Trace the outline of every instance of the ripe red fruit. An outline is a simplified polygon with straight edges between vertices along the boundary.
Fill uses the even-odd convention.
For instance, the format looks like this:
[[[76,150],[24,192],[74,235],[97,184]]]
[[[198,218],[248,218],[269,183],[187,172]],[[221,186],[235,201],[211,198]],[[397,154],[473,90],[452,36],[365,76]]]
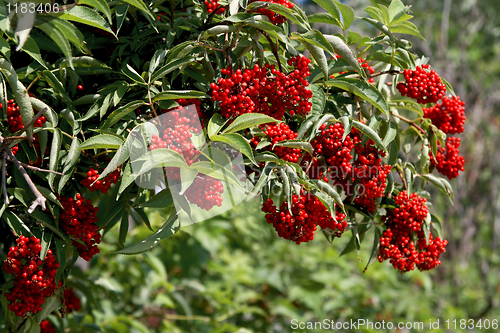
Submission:
[[[77,86],[77,88],[79,91],[83,91],[84,89],[83,84],[82,86],[81,84]]]
[[[417,66],[415,71],[408,69],[404,70],[404,76],[406,81],[398,83],[396,87],[403,96],[407,96],[416,100],[419,104],[434,103],[443,98],[446,91],[446,87],[441,80],[441,78],[432,70],[430,70],[430,65],[420,65],[422,66]]]
[[[441,104],[437,104],[429,108],[423,108],[425,118],[430,118],[433,124],[445,133],[452,134],[462,133],[464,130],[463,126],[466,119],[464,111],[465,102],[460,101],[460,97],[443,97]]]
[[[464,164],[465,162],[464,157],[460,156],[458,148],[460,147],[460,138],[448,137],[446,141],[446,147],[440,147],[439,142],[438,143],[438,149],[436,159],[434,159],[431,152],[429,152],[430,159],[431,165],[435,166],[438,171],[439,172],[444,175],[450,180],[458,177],[460,171],[464,171]]]

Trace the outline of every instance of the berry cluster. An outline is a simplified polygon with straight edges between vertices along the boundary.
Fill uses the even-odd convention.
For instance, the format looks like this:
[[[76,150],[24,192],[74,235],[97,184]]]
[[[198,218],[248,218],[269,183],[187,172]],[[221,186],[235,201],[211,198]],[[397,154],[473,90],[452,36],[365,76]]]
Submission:
[[[190,203],[208,211],[215,206],[221,207],[223,199],[222,195],[224,188],[221,181],[207,175],[199,173],[193,182],[185,192],[186,197]]]
[[[192,119],[196,119],[193,111],[185,108],[187,106],[194,105],[196,108],[197,114],[200,119],[204,118],[206,116],[202,113],[201,108],[201,101],[198,99],[192,98],[188,98],[190,99],[176,99],[175,102],[177,102],[180,106],[175,108],[169,109],[161,109],[162,113],[167,113],[174,110],[179,110],[184,116],[185,117]],[[193,125],[193,132],[195,128]],[[200,124],[203,126],[203,123]]]
[[[76,199],[64,197],[59,200],[64,209],[60,214],[59,221],[66,233],[76,239],[80,239],[85,245],[73,239],[72,243],[77,249],[79,254],[84,260],[89,261],[95,254],[100,253],[97,244],[99,244],[101,240],[101,236],[96,225],[98,208],[93,206],[90,200],[85,200],[78,192]]]
[[[275,25],[281,24],[285,22],[286,18],[285,17],[266,8],[262,8],[255,11],[268,17],[271,22]],[[294,7],[293,3],[286,0],[269,0],[265,2],[267,2],[282,5],[290,9]],[[251,2],[260,1],[258,0],[252,0]]]
[[[441,104],[437,104],[429,108],[423,108],[425,118],[429,118],[436,127],[448,134],[454,134],[461,133],[465,130],[463,126],[466,119],[464,111],[465,102],[460,101],[460,97],[443,97]]]
[[[66,308],[66,313],[70,313],[74,311],[79,311],[81,308],[81,301],[74,291],[71,289],[65,289],[64,292],[64,304]]]
[[[399,207],[388,211],[386,215],[381,218],[386,222],[387,229],[383,234],[380,240],[380,246],[378,258],[380,262],[389,259],[394,268],[398,269],[402,273],[413,270],[416,264],[419,270],[427,270],[435,267],[440,264],[439,257],[444,250],[448,241],[442,240],[438,237],[434,240],[431,236],[427,242],[422,227],[429,212],[427,206],[425,205],[426,199],[420,197],[415,193],[408,196],[406,191],[402,191],[395,199],[396,205]],[[418,249],[412,238],[414,232],[416,234]]]
[[[301,149],[295,148],[283,147],[277,146],[273,148],[270,148],[273,145],[277,143],[288,140],[293,140],[297,138],[297,133],[291,130],[288,125],[283,122],[272,124],[262,125],[263,132],[270,138],[272,145],[269,146],[269,150],[275,153],[279,157],[286,161],[290,162],[297,163],[302,155]],[[255,148],[258,144],[260,140],[258,137],[253,137],[251,141],[252,146]]]
[[[99,177],[99,172],[91,167],[87,173],[87,177],[81,181],[81,184],[92,192],[94,192],[94,190],[98,190],[102,192],[102,193],[106,193],[109,189],[112,184],[118,182],[120,174],[120,168],[119,168],[111,173],[105,178],[101,180],[97,180]]]
[[[218,0],[205,0],[204,2],[207,9],[207,12],[210,13],[214,12],[217,8],[216,14],[220,14],[224,13],[225,9],[225,7],[220,7],[218,10],[217,7],[219,7]]]
[[[23,129],[24,126],[20,112],[19,106],[17,105],[13,99],[7,101],[7,121],[9,128],[9,133],[14,133]],[[30,164],[37,166],[40,166],[42,162],[42,157],[40,153],[40,146],[38,137],[35,133],[33,136],[33,145],[37,153],[38,157],[36,161],[30,161]],[[36,127],[42,127],[47,120],[43,115],[37,118],[33,126]],[[12,149],[13,154],[16,155],[19,149],[18,145],[15,145]],[[48,152],[48,148],[47,146],[45,154],[49,153]],[[2,108],[2,104],[0,102],[0,109]],[[31,92],[29,96],[32,96]]]
[[[54,327],[51,322],[47,319],[45,320],[43,320],[40,324],[40,333],[56,333],[56,331]]]
[[[405,83],[399,82],[396,87],[403,96],[407,96],[411,98],[416,99],[418,103],[422,104],[431,103],[435,103],[443,97],[446,91],[446,87],[442,82],[438,74],[436,74],[434,70],[430,70],[430,65],[424,65],[417,66],[415,71],[408,69],[404,70]]]
[[[465,162],[464,157],[459,155],[460,138],[452,137],[448,137],[446,141],[446,148],[440,146],[438,141],[438,149],[436,159],[434,159],[431,152],[429,154],[431,162],[431,165],[435,166],[438,171],[450,179],[450,180],[455,178],[459,175],[459,171],[464,171],[464,164]]]
[[[309,66],[310,60],[301,56],[297,56],[288,60],[288,65],[296,68],[287,75],[276,70],[274,65],[266,64],[262,69],[256,64],[253,69],[237,70],[233,73],[231,69],[223,69],[221,73],[230,77],[220,78],[217,84],[212,82],[211,87],[212,99],[220,103],[221,114],[227,118],[236,117],[245,113],[263,113],[280,120],[287,111],[291,115],[297,114],[304,115],[311,111],[312,103],[308,101],[312,96],[312,92],[306,88],[309,84],[305,78],[310,75]],[[269,73],[273,76],[268,77]]]
[[[314,238],[314,233],[319,225],[323,229],[328,229],[333,232],[339,237],[347,226],[347,222],[343,221],[346,216],[342,213],[336,212],[336,218],[334,219],[321,201],[316,197],[309,193],[305,194],[302,190],[300,196],[296,194],[292,195],[291,210],[288,209],[288,202],[283,202],[278,210],[274,204],[272,199],[269,199],[263,204],[262,211],[266,213],[266,219],[268,223],[273,225],[279,236],[297,243],[308,242]]]
[[[27,316],[29,313],[34,314],[42,310],[42,305],[47,297],[51,296],[59,286],[55,282],[54,278],[57,272],[59,265],[56,261],[50,249],[48,250],[44,260],[40,259],[40,253],[42,249],[39,239],[33,236],[29,237],[21,236],[17,240],[17,246],[10,248],[7,258],[4,263],[4,269],[6,273],[14,275],[14,286],[10,293],[5,293],[6,298],[10,303],[7,307],[18,316]]]

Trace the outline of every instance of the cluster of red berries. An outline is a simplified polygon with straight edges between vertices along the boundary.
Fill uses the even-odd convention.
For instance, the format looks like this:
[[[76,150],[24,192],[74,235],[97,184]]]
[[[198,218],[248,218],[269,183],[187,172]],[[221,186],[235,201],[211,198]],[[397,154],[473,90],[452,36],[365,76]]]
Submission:
[[[199,173],[193,182],[185,192],[184,194],[190,203],[208,211],[215,206],[221,207],[223,201],[222,194],[224,192],[224,188],[222,182],[208,175],[203,174]]]
[[[80,299],[73,290],[68,288],[64,290],[64,304],[66,308],[66,313],[70,313],[74,311],[79,311],[81,308],[81,301]]]
[[[357,59],[361,67],[365,69],[365,72],[371,76],[375,71],[374,67],[369,65],[369,62],[362,57],[361,56]],[[336,56],[331,58],[333,59],[337,59],[341,58],[340,55],[336,54],[334,55]],[[374,79],[370,77],[368,81],[370,83],[374,83]],[[345,71],[346,72],[339,72],[338,75],[346,73],[349,73]],[[333,79],[337,76],[335,75],[334,75],[329,76]]]
[[[434,241],[431,236],[427,242],[425,235],[422,229],[425,219],[429,213],[426,204],[425,206],[426,199],[419,196],[415,193],[408,196],[406,191],[401,191],[395,199],[395,202],[398,207],[387,211],[386,215],[381,218],[386,222],[387,229],[383,234],[380,240],[380,246],[378,258],[379,262],[389,259],[394,268],[398,269],[402,273],[413,270],[416,264],[419,270],[427,270],[438,266],[441,262],[438,260],[441,253],[444,252],[447,241],[441,240],[438,236]],[[415,232],[417,239],[417,245],[411,238]]]
[[[221,7],[219,7],[218,1],[219,0],[205,0],[204,2],[208,13],[212,13],[213,12],[217,9],[217,12],[216,10],[216,14],[220,14],[224,13],[225,9],[225,7]]]
[[[119,168],[111,173],[105,178],[101,180],[97,180],[99,177],[99,172],[91,167],[87,173],[87,177],[81,181],[81,184],[92,192],[95,190],[100,190],[103,194],[107,192],[112,184],[118,182],[120,174],[120,168]]]
[[[19,107],[13,99],[7,101],[7,121],[9,128],[9,133],[14,133],[23,129],[24,125],[20,113]],[[33,144],[38,155],[37,161],[30,161],[30,164],[37,166],[40,166],[42,162],[42,157],[40,153],[40,146],[38,136],[34,133],[33,140]],[[36,127],[42,127],[47,120],[43,115],[37,118],[33,126]],[[19,149],[18,145],[14,145],[12,149],[13,154],[16,155]],[[47,154],[49,149],[47,146],[45,154]],[[2,108],[2,104],[0,102],[0,109]],[[29,96],[32,96],[31,92]]]
[[[188,109],[184,108],[191,105],[194,105],[196,109],[199,119],[201,119],[205,117],[201,110],[201,101],[198,99],[192,98],[188,98],[190,99],[176,99],[175,102],[177,102],[180,106],[175,108],[167,109],[161,109],[162,113],[167,113],[174,110],[179,110],[183,115],[185,117],[193,119],[197,118],[193,118],[194,114],[193,110]],[[194,131],[195,126],[192,126]],[[201,124],[203,128],[203,123],[201,123]]]
[[[344,214],[336,211],[336,217],[334,220],[322,202],[313,195],[309,193],[305,194],[302,190],[300,196],[296,194],[292,195],[291,209],[288,208],[288,202],[283,202],[278,210],[270,198],[263,204],[262,211],[266,213],[266,219],[268,223],[273,225],[279,236],[297,243],[308,242],[314,238],[314,234],[318,225],[323,229],[328,229],[333,232],[339,237],[347,226],[347,222],[342,220],[346,219]]]
[[[275,25],[281,24],[285,22],[286,18],[285,17],[266,8],[262,8],[255,11],[268,17],[271,22]],[[265,2],[267,2],[282,5],[290,9],[294,7],[293,3],[286,0],[269,0]],[[251,2],[260,1],[258,0],[252,0]]]
[[[291,130],[288,125],[283,122],[282,123],[278,123],[262,125],[263,132],[268,136],[271,141],[272,145],[268,149],[273,152],[279,157],[286,161],[290,162],[297,163],[302,155],[301,149],[296,148],[282,147],[278,146],[271,148],[274,144],[284,141],[289,140],[293,140],[297,138],[297,133]],[[250,141],[251,145],[255,148],[261,140],[255,136]]]
[[[464,171],[464,164],[465,162],[464,157],[459,155],[460,138],[452,137],[448,137],[446,141],[446,147],[440,147],[439,142],[438,143],[438,149],[436,159],[434,159],[431,152],[429,152],[430,159],[431,165],[435,166],[438,171],[439,172],[447,177],[451,180],[458,176],[460,171]]]
[[[407,96],[416,100],[419,104],[435,103],[445,96],[446,88],[438,74],[436,74],[434,70],[430,70],[430,65],[423,65],[417,66],[415,71],[408,69],[404,70],[405,83],[399,82],[396,87],[403,96]]]
[[[84,260],[89,261],[95,254],[99,253],[99,249],[97,245],[101,240],[101,235],[96,224],[97,220],[97,214],[98,208],[93,206],[90,200],[86,200],[78,193],[76,195],[76,199],[65,197],[59,199],[64,209],[61,213],[59,218],[59,222],[62,226],[67,234],[75,238],[72,243],[77,249],[79,254]],[[82,244],[75,239],[81,240],[85,245]]]
[[[466,119],[464,111],[465,102],[460,101],[460,97],[443,97],[441,104],[438,103],[432,107],[428,108],[423,108],[425,118],[429,118],[436,127],[448,134],[456,134],[461,133],[465,130],[463,126]]]
[[[302,56],[296,56],[288,60],[288,65],[296,68],[287,75],[276,70],[274,65],[266,64],[262,69],[256,64],[253,69],[237,70],[233,73],[229,68],[220,71],[229,78],[220,78],[217,83],[211,83],[212,100],[220,102],[221,114],[227,118],[236,117],[245,113],[263,113],[280,120],[287,111],[291,115],[297,114],[305,115],[311,111],[312,103],[308,101],[312,96],[312,92],[306,88],[309,84],[305,79],[310,75],[309,66],[310,60]],[[273,76],[268,77],[269,73]]]
[[[56,331],[54,327],[51,322],[47,319],[45,320],[43,320],[40,324],[40,333],[56,333]]]
[[[40,253],[42,248],[39,239],[33,236],[29,237],[21,236],[17,240],[17,246],[11,247],[3,267],[6,273],[14,275],[14,286],[11,291],[5,294],[6,299],[11,303],[7,307],[18,316],[24,316],[30,314],[35,314],[41,310],[46,298],[52,295],[59,286],[55,283],[55,278],[59,265],[56,261],[50,249],[48,250],[44,260],[40,259]]]

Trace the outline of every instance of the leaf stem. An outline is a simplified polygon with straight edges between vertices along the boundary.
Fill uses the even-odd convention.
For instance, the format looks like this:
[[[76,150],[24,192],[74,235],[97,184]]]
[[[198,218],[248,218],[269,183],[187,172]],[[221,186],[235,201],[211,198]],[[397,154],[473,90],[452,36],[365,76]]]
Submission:
[[[264,31],[259,29],[260,32],[265,36],[269,43],[271,47],[273,53],[277,61],[279,70],[282,74],[283,72],[283,71],[282,67],[278,53],[278,50],[276,45],[274,45],[269,35]]]
[[[412,127],[413,127],[418,130],[422,133],[425,134],[426,132],[419,126],[414,123],[415,120],[413,120],[413,121],[407,118],[393,112],[391,112],[392,115],[408,123]]]

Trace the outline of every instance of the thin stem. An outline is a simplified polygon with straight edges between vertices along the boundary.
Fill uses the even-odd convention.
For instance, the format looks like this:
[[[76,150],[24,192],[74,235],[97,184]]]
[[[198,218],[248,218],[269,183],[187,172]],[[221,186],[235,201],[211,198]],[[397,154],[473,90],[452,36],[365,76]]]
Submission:
[[[24,125],[24,126],[21,130],[21,134],[25,132],[27,128],[28,128],[33,125],[40,116],[48,110],[48,108],[45,108],[40,111],[32,118],[28,124]]]
[[[26,89],[27,93],[29,90],[36,81],[42,77],[38,76],[28,85],[28,87]]]
[[[46,209],[46,198],[42,195],[33,182],[22,165],[20,163],[10,149],[10,147],[4,142],[4,138],[0,135],[0,141],[2,144],[2,148],[9,158],[16,166],[21,173],[23,177],[32,191],[36,198],[32,203],[27,212],[30,214],[35,210],[38,205],[44,210]]]
[[[175,14],[174,1],[176,0],[170,0],[170,4],[171,18],[171,26],[173,26],[175,21]]]
[[[388,74],[394,75],[398,74],[402,74],[405,72],[401,71],[394,70],[390,69],[392,70],[383,71],[378,73],[376,73],[370,76],[372,78],[377,77],[381,75]]]
[[[221,52],[225,52],[225,50],[214,47],[210,45],[204,43],[200,41],[196,41],[201,45],[204,46],[213,50],[215,50]]]
[[[9,201],[6,184],[6,163],[7,155],[4,151],[2,154],[2,186],[3,190],[4,198],[6,205],[9,205],[10,202]]]
[[[408,188],[407,183],[405,178],[403,174],[403,171],[401,167],[397,167],[396,169],[402,181],[403,181],[404,187],[406,190],[407,192]]]
[[[44,169],[29,165],[19,161],[20,164],[24,167],[31,170],[42,172],[52,173],[55,174],[60,175],[62,176],[63,174],[59,172],[50,170]]]
[[[413,127],[418,130],[422,133],[425,134],[426,132],[419,126],[413,123],[415,122],[407,118],[393,112],[391,114],[396,117],[408,123],[412,127]]]
[[[276,45],[274,45],[270,37],[265,31],[260,30],[267,39],[271,47],[273,53],[277,61],[279,70],[282,74],[283,72],[280,60],[277,49]]]

